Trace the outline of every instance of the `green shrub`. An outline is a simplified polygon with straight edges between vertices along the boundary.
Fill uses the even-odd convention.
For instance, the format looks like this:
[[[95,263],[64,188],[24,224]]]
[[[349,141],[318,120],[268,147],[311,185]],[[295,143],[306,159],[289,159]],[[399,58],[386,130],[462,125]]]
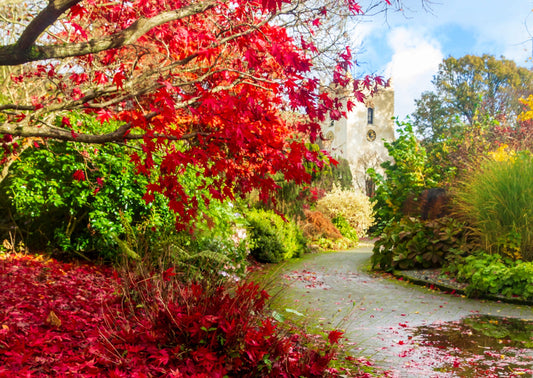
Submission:
[[[317,210],[330,217],[338,228],[339,226],[335,222],[335,218],[339,224],[346,223],[341,226],[347,232],[351,232],[347,229],[354,229],[357,236],[356,241],[360,238],[365,236],[367,231],[374,221],[372,205],[368,197],[363,193],[350,189],[343,189],[334,185],[331,191],[317,202]],[[347,237],[339,227],[339,229],[343,235]]]
[[[515,297],[529,300],[533,299],[533,262],[515,261],[497,254],[489,254],[485,252],[481,252],[465,258],[463,265],[460,265],[457,274],[457,279],[463,282],[469,283],[466,290],[468,296],[476,297],[483,295],[502,295],[510,298]]]
[[[194,220],[194,231],[177,233],[175,226],[175,214],[168,208],[166,198],[156,193],[154,201],[147,203],[144,198],[149,178],[138,173],[129,156],[130,148],[136,148],[133,142],[127,146],[112,144],[100,145],[96,147],[79,143],[49,142],[37,148],[30,148],[24,151],[24,156],[12,165],[8,176],[0,185],[0,218],[9,219],[11,228],[25,244],[35,249],[45,249],[108,259],[116,259],[121,239],[134,252],[141,255],[151,249],[150,254],[156,256],[175,244],[194,254],[209,250],[217,250],[224,253],[234,262],[233,267],[243,271],[246,258],[245,248],[231,239],[239,225],[240,216],[232,204],[211,200],[208,208],[203,201],[198,201],[199,217]],[[185,170],[180,179],[187,195],[212,199],[208,189],[197,190],[201,181],[211,182],[195,169]],[[111,125],[103,124],[87,114],[72,115],[71,124],[80,122],[88,130],[106,132]]]
[[[348,222],[342,215],[339,215],[331,220],[333,223],[344,237],[349,239],[355,243],[358,243],[359,239],[359,236],[357,232]]]
[[[250,253],[257,261],[267,263],[276,263],[283,260],[301,256],[305,252],[306,242],[300,230],[294,222],[290,221],[285,222],[281,217],[272,211],[258,210],[251,210],[246,215],[246,220],[248,224],[248,229],[250,245]]]
[[[464,242],[464,229],[461,224],[450,218],[443,218],[425,221],[416,218],[406,217],[399,222],[385,228],[381,237],[375,242],[371,260],[373,269],[378,269],[388,271],[399,269],[429,268],[442,266],[447,260],[449,254],[455,255]]]
[[[499,253],[515,259],[523,259],[527,261],[533,261],[533,200],[533,156],[528,151],[515,155],[511,155],[503,161],[493,160],[486,160],[478,170],[472,171],[461,182],[455,190],[456,205],[459,212],[472,226],[477,233],[481,241],[483,249],[491,253]]]
[[[374,206],[376,222],[373,232],[378,234],[388,225],[401,219],[403,215],[402,210],[404,202],[409,198],[418,198],[423,189],[436,187],[438,176],[429,164],[425,149],[421,146],[416,137],[411,124],[397,122],[398,138],[392,142],[384,142],[392,161],[384,161],[380,166],[385,170],[383,175],[372,168],[368,169],[368,173],[376,185],[376,193],[372,200]]]
[[[125,147],[113,145],[100,146],[96,148],[72,143],[51,142],[36,149],[26,149],[23,157],[12,165],[9,177],[1,184],[0,195],[4,204],[3,211],[11,213],[11,218],[28,246],[38,249],[48,249],[72,252],[85,252],[96,251],[100,257],[111,258],[115,255],[117,245],[114,237],[122,235],[124,231],[120,218],[121,214],[132,224],[137,224],[148,218],[153,220],[153,228],[168,222],[173,222],[172,214],[165,210],[165,200],[159,196],[154,203],[147,204],[143,199],[147,177],[136,175],[135,168],[127,156]]]

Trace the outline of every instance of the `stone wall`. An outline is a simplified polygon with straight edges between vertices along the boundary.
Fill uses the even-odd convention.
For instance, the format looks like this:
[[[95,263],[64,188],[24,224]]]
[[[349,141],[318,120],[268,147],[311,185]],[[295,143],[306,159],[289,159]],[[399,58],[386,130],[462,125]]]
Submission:
[[[323,135],[328,139],[323,144],[324,148],[330,152],[333,156],[347,159],[350,164],[354,181],[354,186],[370,195],[371,188],[368,184],[368,176],[365,171],[369,168],[374,168],[379,172],[381,163],[390,158],[382,140],[394,141],[394,122],[392,118],[394,114],[394,91],[391,87],[381,90],[364,104],[359,102],[352,111],[348,113],[347,118],[337,121],[326,121],[323,127]]]

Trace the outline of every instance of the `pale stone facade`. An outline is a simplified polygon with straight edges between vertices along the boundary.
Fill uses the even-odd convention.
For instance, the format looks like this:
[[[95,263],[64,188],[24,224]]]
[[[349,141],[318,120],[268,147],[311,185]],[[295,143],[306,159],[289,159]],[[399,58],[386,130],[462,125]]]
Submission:
[[[323,134],[326,139],[323,143],[323,147],[335,157],[342,157],[350,162],[354,187],[371,196],[374,187],[367,177],[366,170],[371,167],[382,173],[380,165],[383,161],[390,159],[388,152],[384,145],[384,141],[394,141],[394,92],[391,86],[380,90],[371,98],[364,103],[358,103],[352,111],[347,113],[347,118],[336,121],[327,121],[322,128]]]

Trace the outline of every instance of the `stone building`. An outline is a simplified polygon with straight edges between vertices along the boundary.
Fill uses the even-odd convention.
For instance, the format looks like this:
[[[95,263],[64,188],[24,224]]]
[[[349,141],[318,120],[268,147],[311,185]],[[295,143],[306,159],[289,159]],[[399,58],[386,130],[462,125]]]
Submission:
[[[374,186],[366,173],[367,169],[371,167],[382,173],[380,165],[383,161],[390,159],[388,152],[384,145],[384,141],[394,141],[394,91],[392,86],[379,90],[372,98],[368,98],[365,103],[358,103],[352,100],[356,105],[352,111],[347,113],[347,118],[336,121],[331,120],[326,122],[322,128],[323,134],[326,139],[323,143],[323,147],[335,157],[345,159],[349,162],[352,173],[354,187],[359,189],[369,195],[373,195]]]

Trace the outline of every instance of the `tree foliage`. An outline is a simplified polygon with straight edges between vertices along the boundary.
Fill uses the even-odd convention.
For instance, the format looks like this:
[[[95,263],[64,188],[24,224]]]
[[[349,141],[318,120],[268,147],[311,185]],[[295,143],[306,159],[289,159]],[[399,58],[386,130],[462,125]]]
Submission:
[[[385,146],[393,160],[384,162],[380,165],[384,170],[384,175],[380,174],[371,167],[367,172],[376,184],[376,195],[371,199],[374,205],[376,222],[375,227],[375,233],[381,232],[389,223],[401,220],[403,213],[403,205],[408,198],[418,198],[419,194],[426,188],[436,187],[438,180],[438,176],[429,163],[425,148],[421,146],[414,133],[413,126],[408,123],[397,123],[397,129],[399,136],[394,142],[385,142]]]
[[[319,78],[313,71],[313,58],[325,54],[324,46],[317,47],[308,37],[321,30],[321,24],[335,16],[313,2],[284,3],[280,0],[248,1],[244,0],[166,1],[138,0],[127,2],[108,2],[100,0],[51,0],[47,2],[19,1],[2,3],[1,27],[5,32],[0,50],[0,65],[2,69],[2,95],[0,105],[0,134],[4,134],[2,163],[8,168],[19,150],[37,145],[44,139],[93,143],[141,141],[142,153],[132,152],[131,157],[139,173],[149,176],[152,169],[159,169],[157,179],[148,185],[144,200],[151,201],[158,192],[168,198],[170,208],[187,223],[195,214],[199,202],[209,200],[188,195],[179,183],[179,178],[189,166],[195,166],[212,181],[197,184],[200,189],[209,187],[212,199],[219,200],[258,189],[265,200],[276,187],[272,174],[281,173],[287,181],[300,183],[311,179],[304,162],[315,162],[318,169],[325,163],[320,152],[309,150],[303,142],[307,137],[313,142],[320,134],[320,123],[328,117],[335,120],[345,115],[342,101],[322,90]],[[85,133],[81,125],[69,123],[68,113],[80,110],[94,115],[102,122],[117,120],[119,126],[108,132]],[[350,85],[348,72],[353,60],[350,48],[344,48],[334,59],[331,69],[331,82],[339,86]],[[363,89],[372,91],[375,85],[384,83],[380,77],[365,77],[353,86],[361,99]],[[341,3],[345,13],[354,16],[363,12],[359,3],[349,0]],[[296,122],[288,122],[282,115],[282,111],[297,112],[306,115]],[[309,33],[297,39],[298,30],[289,32],[286,26],[305,25]],[[371,2],[388,6],[389,0]],[[161,164],[155,167],[156,156],[160,156]]]
[[[498,59],[491,55],[475,56],[470,54],[458,59],[453,57],[446,58],[440,65],[439,69],[433,80],[434,90],[423,93],[420,99],[416,101],[416,109],[413,115],[414,123],[418,132],[429,142],[438,142],[450,137],[463,124],[472,125],[479,119],[494,119],[503,124],[515,126],[517,115],[523,110],[519,98],[527,96],[533,92],[533,73],[527,69],[516,65],[513,61],[503,58]]]

